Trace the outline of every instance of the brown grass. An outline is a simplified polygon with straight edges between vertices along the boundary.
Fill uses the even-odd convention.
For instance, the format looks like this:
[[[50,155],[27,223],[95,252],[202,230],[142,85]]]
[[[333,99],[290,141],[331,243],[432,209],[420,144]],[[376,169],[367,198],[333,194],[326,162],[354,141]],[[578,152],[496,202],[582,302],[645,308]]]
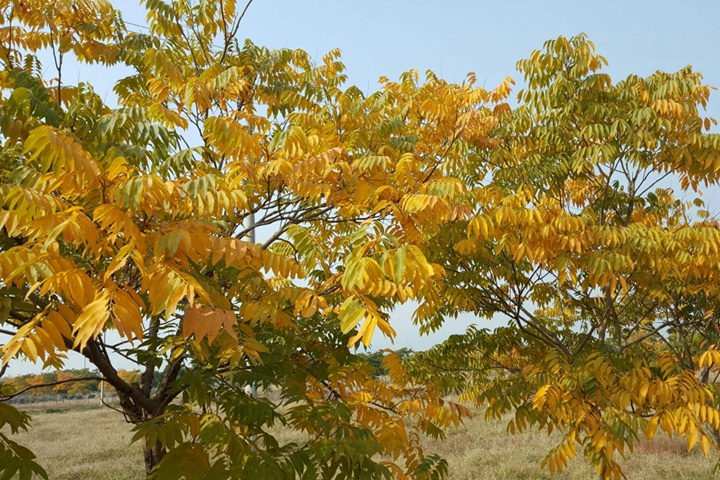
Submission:
[[[57,413],[33,413],[33,429],[17,439],[36,453],[52,480],[139,480],[143,478],[142,455],[138,444],[129,444],[131,436],[130,427],[118,413],[104,409],[69,410]],[[504,422],[487,422],[478,417],[459,428],[451,430],[443,442],[427,441],[427,453],[438,453],[449,461],[451,480],[593,479],[598,477],[580,456],[563,472],[553,476],[538,467],[544,455],[559,440],[558,436],[549,437],[541,432],[527,432],[513,436],[506,434]],[[683,479],[702,480],[718,479],[713,470],[718,454],[706,458],[696,449],[687,454],[684,440],[659,435],[655,440],[641,443],[623,465],[629,480]],[[293,432],[279,432],[285,441],[296,439]]]
[[[129,426],[120,414],[107,408],[75,409],[62,411],[58,413],[31,413],[33,418],[31,431],[18,437],[18,441],[29,448],[37,455],[39,462],[47,471],[51,480],[139,480],[145,478],[141,447],[137,444],[130,444],[131,434]]]
[[[545,432],[530,431],[514,435],[506,434],[506,421],[486,421],[478,417],[459,428],[449,432],[444,442],[428,442],[427,450],[436,452],[448,460],[451,480],[456,480],[595,479],[597,475],[584,459],[580,450],[574,460],[564,472],[553,475],[539,468],[540,461],[562,438],[558,435],[547,436]],[[714,453],[707,458],[697,449],[687,454],[685,441],[677,438],[671,439],[659,434],[656,438],[637,445],[634,453],[621,463],[629,480],[709,480],[718,478],[713,471],[718,454]]]

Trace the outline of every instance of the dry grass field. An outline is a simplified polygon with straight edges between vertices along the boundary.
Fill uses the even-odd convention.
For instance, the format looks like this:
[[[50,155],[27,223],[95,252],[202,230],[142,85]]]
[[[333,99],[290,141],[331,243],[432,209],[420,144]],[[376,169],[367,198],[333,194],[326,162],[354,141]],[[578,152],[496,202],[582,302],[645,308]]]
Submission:
[[[33,412],[33,429],[18,439],[38,454],[41,464],[47,468],[51,480],[139,480],[143,478],[141,453],[138,445],[129,443],[131,436],[128,426],[119,414],[108,409],[72,409],[55,413]],[[596,477],[581,457],[575,460],[566,471],[552,476],[547,472],[539,469],[539,462],[555,440],[542,433],[530,432],[514,436],[508,435],[503,422],[486,422],[478,417],[458,429],[451,431],[444,442],[428,442],[426,451],[438,453],[449,461],[451,480],[595,479]],[[630,480],[691,480],[706,480],[720,478],[713,470],[717,457],[705,458],[698,450],[687,453],[682,440],[659,437],[652,441],[641,444],[625,463],[626,472]]]

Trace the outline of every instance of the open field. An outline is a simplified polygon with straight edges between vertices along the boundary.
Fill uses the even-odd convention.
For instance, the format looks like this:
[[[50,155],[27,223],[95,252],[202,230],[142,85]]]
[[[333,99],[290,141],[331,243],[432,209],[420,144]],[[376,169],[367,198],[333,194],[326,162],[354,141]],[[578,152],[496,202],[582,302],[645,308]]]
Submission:
[[[139,445],[129,443],[131,436],[129,427],[118,413],[105,408],[91,409],[75,409],[52,413],[33,412],[33,427],[29,434],[22,435],[17,439],[35,452],[53,480],[139,480],[143,478],[141,453]],[[501,422],[486,422],[477,417],[458,429],[451,431],[444,442],[427,442],[427,453],[437,452],[449,461],[451,480],[582,479],[596,478],[583,459],[579,458],[563,473],[552,476],[546,471],[539,469],[539,463],[554,441],[542,433],[532,432],[511,436],[505,432],[505,424]],[[658,436],[653,441],[642,444],[625,464],[629,480],[683,479],[706,480],[718,478],[713,471],[717,456],[706,459],[698,450],[686,453],[684,440]]]

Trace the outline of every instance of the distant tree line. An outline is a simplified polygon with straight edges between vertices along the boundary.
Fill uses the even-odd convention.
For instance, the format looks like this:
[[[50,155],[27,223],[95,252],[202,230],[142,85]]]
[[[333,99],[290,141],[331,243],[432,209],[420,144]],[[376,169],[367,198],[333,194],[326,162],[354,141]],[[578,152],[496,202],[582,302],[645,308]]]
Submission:
[[[387,375],[388,371],[383,363],[383,360],[387,354],[383,349],[378,351],[369,353],[360,353],[358,355],[366,360],[369,364],[373,366],[375,370],[372,377],[378,378]],[[415,352],[408,348],[402,348],[394,352],[402,361],[412,356]]]
[[[80,396],[91,395],[100,393],[102,379],[100,374],[96,370],[84,369],[73,369],[59,370],[37,374],[28,374],[0,379],[0,401],[8,400],[17,397],[29,397],[34,398],[52,396],[64,398],[74,398]],[[128,382],[140,382],[140,370],[119,370],[118,375]],[[109,391],[114,391],[108,385]]]

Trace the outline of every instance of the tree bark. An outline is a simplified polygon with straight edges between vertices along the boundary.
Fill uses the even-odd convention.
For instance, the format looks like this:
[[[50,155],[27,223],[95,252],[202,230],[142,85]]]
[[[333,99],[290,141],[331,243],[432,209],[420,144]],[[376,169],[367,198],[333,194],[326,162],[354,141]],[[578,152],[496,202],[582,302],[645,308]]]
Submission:
[[[130,384],[124,381],[118,374],[106,352],[96,340],[89,340],[85,349],[81,353],[95,365],[109,384],[113,386],[118,395],[122,412],[127,422],[136,425],[152,420],[163,414],[169,405],[179,392],[172,389],[172,385],[180,373],[183,363],[184,357],[180,356],[169,363],[158,388],[154,395],[152,391],[152,380],[155,374],[156,366],[151,364],[146,366],[141,385],[134,383]],[[161,461],[168,451],[157,440],[151,446],[144,439],[142,444],[145,468],[148,476]],[[72,344],[69,338],[66,342],[72,349]]]
[[[153,446],[148,445],[146,441],[143,441],[143,445],[144,461],[146,471],[146,475],[150,475],[152,471],[159,463],[165,455],[166,451],[157,440]]]
[[[164,412],[164,408],[150,412],[136,404],[132,398],[118,390],[118,395],[123,413],[127,421],[133,425],[137,425],[155,418]],[[143,438],[142,445],[146,475],[149,475],[166,454],[166,450],[159,441],[155,441],[155,443],[151,445]]]

